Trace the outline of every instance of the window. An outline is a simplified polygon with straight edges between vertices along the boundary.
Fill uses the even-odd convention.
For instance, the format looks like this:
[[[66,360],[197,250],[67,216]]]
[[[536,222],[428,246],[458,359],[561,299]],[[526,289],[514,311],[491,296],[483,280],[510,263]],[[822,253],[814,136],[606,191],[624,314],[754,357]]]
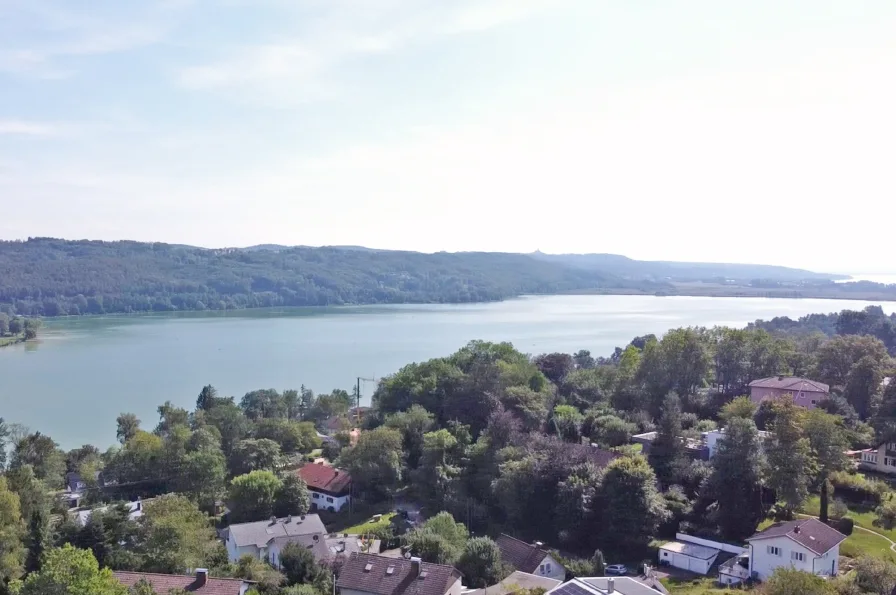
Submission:
[[[332,497],[328,497],[326,498],[327,502],[331,503],[333,502],[333,498]]]
[[[552,572],[551,565],[550,563],[546,564],[545,565],[545,571],[548,575],[549,574]]]
[[[313,493],[313,499],[317,499],[319,498],[319,494],[317,493]]]
[[[814,399],[812,399],[811,402],[812,405],[814,405],[818,402]]]
[[[771,555],[780,556],[781,556],[781,550],[779,547],[773,546],[767,546],[767,553]]]
[[[795,551],[791,551],[791,556],[792,560],[801,562],[805,561],[805,557],[804,553]]]
[[[887,466],[896,467],[896,458],[892,457],[884,457],[884,462],[885,466]]]
[[[540,573],[543,574],[545,573],[545,565],[543,564],[541,564],[539,568]]]

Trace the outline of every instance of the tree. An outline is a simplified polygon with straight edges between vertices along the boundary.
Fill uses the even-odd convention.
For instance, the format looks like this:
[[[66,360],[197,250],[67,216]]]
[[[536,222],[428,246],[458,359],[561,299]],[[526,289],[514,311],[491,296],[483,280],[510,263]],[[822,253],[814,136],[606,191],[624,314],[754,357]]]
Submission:
[[[464,575],[468,585],[485,587],[496,584],[507,575],[501,557],[501,551],[493,540],[487,537],[475,537],[467,541],[456,565],[457,569]]]
[[[716,522],[723,537],[730,540],[741,541],[752,534],[765,513],[761,500],[762,488],[761,484],[762,452],[758,432],[751,419],[734,417],[729,422],[724,436],[718,443],[716,452],[711,462],[712,470],[708,486],[709,491],[717,506]]]
[[[181,574],[192,568],[210,567],[208,563],[217,549],[219,544],[209,518],[184,496],[178,495],[164,495],[144,504],[144,514],[139,533],[137,550],[143,561],[142,571],[175,574]]]
[[[178,427],[187,427],[189,423],[189,414],[187,410],[173,405],[170,401],[166,401],[164,404],[158,407],[158,412],[160,417],[160,421],[155,430],[155,433],[160,436],[166,436]]]
[[[212,409],[218,402],[217,390],[210,384],[203,387],[197,398],[196,409],[206,411]]]
[[[584,418],[581,412],[575,407],[568,405],[557,405],[553,411],[553,423],[557,433],[560,437],[569,442],[579,442],[580,438],[581,428]]]
[[[10,490],[6,477],[0,477],[0,584],[4,584],[19,577],[22,573],[25,556],[25,548],[23,544],[23,539],[25,530],[20,508],[20,503],[18,495]]]
[[[655,534],[659,525],[668,515],[661,496],[656,487],[656,474],[643,456],[621,457],[613,461],[606,467],[595,501],[593,509],[598,524],[601,528],[597,540],[604,549],[609,548],[621,554],[640,552]]]
[[[305,482],[297,473],[289,473],[282,477],[282,482],[275,495],[274,510],[274,515],[281,517],[292,515],[303,515],[310,509],[311,497]]]
[[[3,336],[9,334],[9,316],[4,312],[0,312],[0,336]]]
[[[24,325],[22,317],[14,317],[9,320],[8,325],[8,330],[9,334],[13,335],[17,335],[23,333]]]
[[[320,447],[321,441],[312,423],[308,422],[298,422],[290,421],[284,418],[267,418],[259,420],[256,424],[255,436],[259,439],[269,439],[277,443],[285,454],[298,452],[307,453]]]
[[[46,554],[40,571],[29,575],[26,579],[20,591],[20,595],[128,595],[128,589],[117,580],[109,569],[100,569],[96,559],[90,551],[76,549],[68,544],[62,547],[49,550]]]
[[[469,536],[467,529],[462,523],[457,523],[450,513],[443,511],[428,520],[421,526],[408,533],[405,537],[405,543],[413,553],[427,562],[442,564],[454,564],[461,554]]]
[[[551,353],[537,356],[533,362],[546,378],[556,385],[560,385],[569,373],[575,369],[576,365],[574,358],[568,354],[564,353]]]
[[[244,555],[236,562],[236,567],[233,572],[234,577],[257,583],[257,588],[259,593],[265,595],[275,595],[280,593],[280,588],[286,579],[282,574],[269,564],[251,555]]]
[[[240,407],[250,420],[257,421],[266,418],[282,418],[286,417],[286,408],[281,396],[276,390],[272,389],[259,390],[251,391],[245,394],[240,403]]]
[[[849,404],[854,408],[861,419],[865,420],[870,415],[874,401],[879,391],[881,381],[883,377],[880,361],[871,356],[864,356],[850,368],[846,381],[844,395]]]
[[[65,469],[65,455],[58,447],[57,443],[48,436],[35,432],[24,437],[16,443],[10,466],[14,469],[27,465],[31,466],[37,478],[43,481],[49,486],[55,488],[62,486]]]
[[[595,361],[589,350],[584,350],[584,349],[577,352],[573,356],[576,367],[580,369],[592,369],[595,365]]]
[[[25,568],[27,572],[34,572],[40,568],[40,562],[47,548],[52,544],[49,523],[42,510],[38,509],[33,512],[30,520],[27,541],[28,550],[26,560]]]
[[[822,577],[785,566],[776,569],[763,586],[762,595],[835,595],[836,591],[832,585]]]
[[[812,457],[814,464],[812,468],[813,473],[813,483],[820,487],[821,494],[820,511],[820,520],[826,523],[828,519],[828,478],[832,472],[843,470],[847,467],[849,460],[844,454],[848,447],[845,431],[841,419],[817,408],[806,413],[803,422],[803,430],[809,442]]]
[[[414,405],[407,410],[386,416],[385,426],[395,429],[402,433],[403,445],[403,450],[406,456],[406,461],[409,468],[415,469],[418,465],[424,447],[424,434],[430,430],[434,423],[434,415],[419,405]]]
[[[662,485],[666,486],[676,483],[682,472],[685,462],[685,448],[682,438],[682,418],[680,400],[673,392],[665,397],[656,436],[651,445],[649,453],[649,461]]]
[[[605,558],[601,550],[597,549],[594,553],[591,559],[593,576],[601,577],[606,575],[606,563]]]
[[[876,434],[876,438],[879,444],[891,442],[896,442],[896,380],[891,380],[887,385],[883,393],[881,402],[874,416],[871,420],[871,424],[874,428]]]
[[[144,578],[140,578],[129,590],[129,595],[160,595],[153,588],[151,583]]]
[[[272,440],[263,438],[241,440],[234,445],[230,458],[229,467],[231,474],[235,476],[245,474],[257,470],[274,470],[278,468],[281,462],[281,450],[279,445]]]
[[[753,419],[756,413],[757,407],[755,403],[751,400],[749,396],[742,396],[734,399],[723,406],[719,416],[723,422],[727,424],[734,418]]]
[[[232,398],[219,400],[213,408],[204,413],[205,423],[218,429],[221,437],[221,446],[225,456],[229,456],[235,444],[248,436],[252,426],[251,422],[234,402]]]
[[[294,542],[290,542],[283,547],[280,554],[279,566],[286,578],[286,582],[290,585],[301,584],[309,584],[320,588],[329,578],[329,573],[317,561],[311,550]]]
[[[124,444],[134,437],[139,429],[140,421],[134,413],[121,413],[117,419],[117,428],[116,435],[119,441]]]
[[[604,413],[602,410],[588,412],[582,426],[582,433],[589,437],[591,442],[595,443],[604,448],[612,448],[628,444],[632,435],[638,433],[638,427],[615,415]]]
[[[805,410],[795,405],[792,398],[784,398],[777,401],[775,405],[776,418],[764,446],[767,464],[766,468],[767,484],[775,490],[779,501],[782,501],[786,509],[791,513],[799,507],[808,495],[809,472],[812,464],[811,447],[808,439],[803,436],[802,425]]]
[[[236,477],[232,480],[228,495],[228,501],[231,511],[231,522],[245,522],[262,520],[272,517],[276,496],[282,485],[281,481],[273,472],[260,470]]]
[[[856,562],[855,583],[863,592],[875,595],[891,595],[896,585],[896,565],[885,560],[864,556]]]
[[[402,436],[398,431],[391,428],[381,427],[361,434],[356,445],[343,451],[340,457],[340,464],[351,474],[355,487],[361,492],[377,496],[387,496],[398,486],[402,476]]]

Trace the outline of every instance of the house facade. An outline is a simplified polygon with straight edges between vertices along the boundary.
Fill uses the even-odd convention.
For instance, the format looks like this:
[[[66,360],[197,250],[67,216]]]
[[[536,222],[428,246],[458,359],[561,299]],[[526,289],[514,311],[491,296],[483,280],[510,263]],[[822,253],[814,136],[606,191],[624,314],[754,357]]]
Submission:
[[[795,404],[813,410],[819,402],[829,396],[829,385],[819,382],[807,379],[795,377],[777,376],[754,380],[749,384],[751,400],[758,405],[763,401],[778,399],[788,395],[794,399]]]
[[[272,565],[279,567],[280,550],[288,543],[295,542],[312,550],[318,560],[328,558],[329,552],[326,541],[326,530],[318,515],[309,514],[249,523],[235,524],[229,526],[226,533],[225,544],[229,561],[235,562],[245,555],[249,555],[260,560],[269,560]]]
[[[307,463],[296,472],[306,483],[311,495],[311,505],[313,510],[327,510],[331,512],[338,512],[349,505],[351,500],[351,477],[346,471],[321,463]]]
[[[392,558],[370,554],[354,553],[345,561],[336,584],[340,595],[462,595],[461,573],[451,566],[423,562],[418,558]]]
[[[542,548],[543,544],[538,542],[530,544],[502,533],[496,541],[501,553],[502,561],[510,565],[516,570],[532,575],[561,581],[565,579],[566,569],[548,552]]]
[[[667,591],[658,580],[650,577],[621,577],[589,577],[575,578],[560,585],[549,591],[545,595],[669,595]]]
[[[846,536],[816,519],[809,518],[775,524],[747,539],[749,546],[749,575],[760,580],[767,580],[778,567],[789,567],[822,576],[836,576],[838,572],[839,546]]]
[[[896,474],[896,443],[891,442],[879,445],[876,449],[868,449],[861,451],[861,455],[859,461],[859,467],[863,469],[886,474]]]

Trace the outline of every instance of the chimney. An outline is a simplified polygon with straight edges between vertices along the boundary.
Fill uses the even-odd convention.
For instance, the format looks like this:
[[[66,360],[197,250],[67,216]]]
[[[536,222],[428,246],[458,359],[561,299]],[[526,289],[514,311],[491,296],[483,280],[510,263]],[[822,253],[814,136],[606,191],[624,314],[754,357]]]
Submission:
[[[293,519],[292,515],[290,515],[287,517],[286,524],[288,524],[292,523]]]
[[[412,567],[412,575],[416,577],[420,575],[421,571],[421,567],[422,559],[419,557],[411,557],[410,559]]]
[[[779,381],[783,381],[784,377],[783,375],[779,375],[778,378]]]
[[[277,517],[275,516],[271,516],[270,519],[270,524],[273,525],[277,523]]]
[[[544,543],[539,541],[535,541],[534,543],[533,541],[533,546],[537,548],[542,548],[544,545]]]
[[[195,586],[197,589],[206,585],[208,577],[208,570],[204,568],[196,568],[196,575]]]
[[[796,525],[793,530],[794,535],[795,534],[799,534],[800,532],[800,526],[798,525]]]
[[[607,593],[610,594],[615,593],[615,579],[613,578],[608,578],[607,583]]]

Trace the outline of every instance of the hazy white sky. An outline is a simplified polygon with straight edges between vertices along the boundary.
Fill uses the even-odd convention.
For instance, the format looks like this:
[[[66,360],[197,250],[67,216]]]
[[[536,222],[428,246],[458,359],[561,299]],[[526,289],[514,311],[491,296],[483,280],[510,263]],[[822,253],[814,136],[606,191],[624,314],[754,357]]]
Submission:
[[[625,0],[0,0],[0,238],[37,236],[152,240],[210,246],[257,244],[351,244],[426,251],[615,252],[637,258],[775,263],[839,272],[896,272],[890,238],[896,207],[896,5],[894,0]]]

